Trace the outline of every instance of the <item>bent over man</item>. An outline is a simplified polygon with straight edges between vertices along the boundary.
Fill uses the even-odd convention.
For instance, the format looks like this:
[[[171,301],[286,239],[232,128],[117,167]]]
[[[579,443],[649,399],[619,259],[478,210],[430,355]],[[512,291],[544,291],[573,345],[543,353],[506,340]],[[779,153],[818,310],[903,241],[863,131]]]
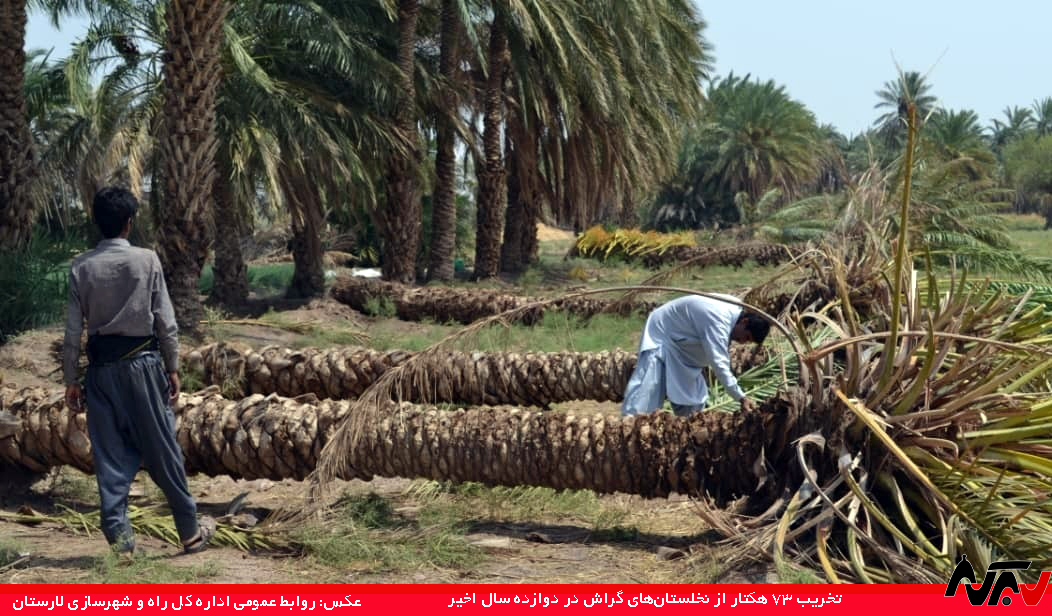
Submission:
[[[130,486],[141,465],[166,495],[185,553],[204,550],[216,527],[211,518],[198,519],[195,503],[188,490],[182,453],[175,436],[175,418],[170,406],[179,393],[177,324],[158,257],[153,251],[131,246],[127,238],[138,207],[135,197],[125,189],[105,188],[95,195],[91,213],[104,238],[95,249],[74,259],[70,271],[68,316],[65,334],[63,364],[67,404],[78,411],[86,399],[88,429],[101,504],[101,527],[113,550],[127,555],[135,551],[134,539],[127,514],[127,500]],[[84,389],[76,380],[81,334],[86,320],[89,364]]]
[[[703,296],[687,296],[669,302],[654,310],[648,317],[642,337],[636,366],[626,389],[622,409],[622,415],[648,414],[659,411],[667,398],[677,416],[687,416],[703,410],[708,397],[708,387],[701,369],[708,367],[714,372],[717,380],[734,399],[740,402],[743,411],[753,407],[739,386],[730,366],[729,347],[731,342],[763,344],[769,332],[770,324],[760,315],[746,311],[735,304]],[[724,298],[739,301],[732,296],[719,295]]]

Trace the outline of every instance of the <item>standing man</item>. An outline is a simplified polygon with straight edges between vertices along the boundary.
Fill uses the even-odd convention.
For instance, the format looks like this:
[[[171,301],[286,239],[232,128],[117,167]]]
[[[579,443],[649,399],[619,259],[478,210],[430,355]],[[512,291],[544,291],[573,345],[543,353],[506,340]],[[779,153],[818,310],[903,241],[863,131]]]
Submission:
[[[654,310],[648,317],[642,337],[636,366],[626,389],[622,410],[623,415],[649,414],[660,410],[665,400],[669,400],[676,415],[686,417],[703,410],[708,397],[708,387],[701,368],[710,367],[719,382],[734,399],[740,402],[742,411],[752,410],[753,406],[739,386],[730,366],[729,347],[731,342],[763,344],[771,325],[760,315],[747,311],[732,303],[701,296],[687,296],[669,302]],[[736,297],[720,295],[736,302]]]
[[[215,521],[206,517],[198,521],[196,506],[188,490],[182,453],[175,436],[175,418],[170,406],[179,393],[177,324],[158,257],[153,251],[131,246],[127,239],[139,204],[128,190],[109,186],[95,195],[92,207],[93,218],[104,238],[93,250],[75,258],[70,271],[68,317],[65,334],[63,364],[67,404],[76,411],[87,401],[87,422],[100,498],[102,531],[114,551],[128,555],[134,552],[134,537],[127,513],[127,499],[131,483],[142,465],[166,496],[185,553],[202,552],[215,531]],[[81,334],[86,320],[89,337],[87,350],[89,363],[84,389],[76,380]]]

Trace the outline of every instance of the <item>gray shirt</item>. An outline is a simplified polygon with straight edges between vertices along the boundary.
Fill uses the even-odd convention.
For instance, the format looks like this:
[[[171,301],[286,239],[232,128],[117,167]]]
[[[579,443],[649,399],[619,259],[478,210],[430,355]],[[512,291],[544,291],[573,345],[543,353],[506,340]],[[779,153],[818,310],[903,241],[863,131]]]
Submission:
[[[88,335],[157,336],[167,372],[178,372],[178,329],[159,259],[153,251],[131,246],[126,239],[115,238],[101,241],[96,248],[75,258],[70,269],[68,313],[64,342],[63,363],[64,381],[68,385],[77,383],[77,369],[82,331],[86,320]]]
[[[717,380],[734,400],[740,400],[745,397],[730,367],[729,349],[731,333],[742,312],[740,306],[711,298],[691,295],[671,301],[654,310],[648,317],[640,345],[640,352],[656,351],[664,362],[668,400],[676,404],[687,405],[705,405],[709,391],[701,370],[704,366],[711,368]],[[736,301],[736,297],[720,294],[713,294]]]

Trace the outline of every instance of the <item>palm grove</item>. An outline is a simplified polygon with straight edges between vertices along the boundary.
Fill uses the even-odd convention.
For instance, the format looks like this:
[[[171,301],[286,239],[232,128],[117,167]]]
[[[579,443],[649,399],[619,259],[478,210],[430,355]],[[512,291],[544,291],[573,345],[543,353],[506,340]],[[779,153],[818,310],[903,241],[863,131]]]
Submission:
[[[440,348],[383,363],[341,352],[311,364],[322,380],[278,357],[258,362],[260,393],[272,393],[278,379],[363,384],[355,369],[367,365],[372,379],[355,400],[302,401],[256,395],[236,402],[206,391],[180,398],[180,441],[192,471],[248,477],[370,477],[375,474],[657,495],[689,492],[716,506],[749,494],[750,528],[733,515],[703,507],[708,525],[777,559],[792,555],[836,579],[941,581],[960,553],[987,562],[1000,555],[1047,559],[1049,448],[1047,301],[1027,290],[1021,299],[930,266],[935,261],[993,266],[1049,276],[1049,264],[1013,252],[996,212],[1049,209],[1052,103],[1009,109],[986,130],[973,112],[940,110],[923,75],[906,72],[879,90],[873,130],[849,139],[826,126],[775,82],[733,75],[715,79],[700,17],[689,0],[333,1],[40,1],[56,19],[76,10],[90,15],[90,29],[65,61],[23,51],[27,2],[0,0],[0,239],[6,252],[33,255],[45,230],[80,224],[84,202],[103,184],[126,183],[150,204],[136,239],[158,247],[181,322],[192,328],[202,316],[197,284],[206,261],[214,263],[213,301],[236,306],[249,294],[240,239],[269,224],[288,225],[295,267],[288,294],[307,297],[324,291],[323,253],[329,226],[353,231],[360,259],[377,246],[384,277],[394,283],[453,279],[457,255],[473,254],[476,280],[521,271],[537,258],[536,222],[546,220],[581,231],[596,223],[718,230],[728,236],[780,243],[816,241],[791,255],[808,255],[785,289],[758,288],[747,298],[794,327],[807,348],[767,361],[763,406],[753,413],[705,413],[688,421],[660,414],[632,420],[519,411],[392,406],[400,391],[438,392],[487,361],[509,392],[547,369],[556,384],[595,373],[582,386],[590,399],[604,399],[599,358],[448,357]],[[0,432],[0,458],[35,471],[60,463],[89,468],[82,426],[43,390],[0,391],[0,407],[11,410],[26,429]],[[535,319],[538,304],[512,295],[510,319]],[[46,287],[49,273],[26,268],[31,284]],[[440,287],[417,294],[466,297]],[[581,297],[561,300],[561,308],[588,303]],[[418,402],[467,402],[418,396]]]
[[[331,221],[355,230],[361,245],[375,240],[387,280],[452,279],[456,246],[474,238],[475,278],[520,271],[537,256],[535,224],[543,214],[576,226],[631,208],[670,167],[675,153],[668,146],[701,108],[700,80],[706,75],[708,55],[699,18],[687,1],[616,3],[586,0],[566,2],[384,1],[320,2],[40,2],[58,20],[67,12],[87,12],[91,27],[64,61],[23,50],[27,3],[5,1],[2,8],[4,97],[2,228],[5,247],[25,246],[40,213],[45,221],[73,215],[98,187],[117,181],[148,197],[151,215],[145,239],[158,247],[181,322],[190,326],[201,316],[196,283],[207,260],[215,254],[215,300],[234,305],[247,296],[246,270],[237,240],[257,221],[287,221],[296,267],[289,293],[307,297],[323,291],[322,236]],[[457,184],[477,185],[474,203],[458,202]],[[457,224],[471,206],[477,219],[471,224]]]

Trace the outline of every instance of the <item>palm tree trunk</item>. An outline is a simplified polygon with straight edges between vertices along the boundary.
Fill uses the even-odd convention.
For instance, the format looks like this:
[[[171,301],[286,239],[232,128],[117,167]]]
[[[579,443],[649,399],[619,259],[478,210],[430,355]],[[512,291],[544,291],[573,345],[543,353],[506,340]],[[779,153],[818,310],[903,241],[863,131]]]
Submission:
[[[483,101],[484,105],[483,124],[483,147],[484,159],[479,169],[477,211],[476,252],[474,276],[477,280],[494,277],[498,274],[500,265],[500,247],[506,204],[505,170],[501,145],[501,133],[504,115],[503,110],[504,83],[508,57],[508,41],[503,20],[496,16],[491,26],[488,60],[488,72]]]
[[[447,403],[494,406],[507,404],[545,408],[556,403],[583,400],[620,402],[636,363],[636,354],[615,349],[598,353],[557,352],[553,353],[482,353],[446,352],[433,355],[419,372],[421,377],[400,382],[393,395],[395,399],[416,403]],[[292,397],[313,394],[320,398],[339,399],[357,399],[389,369],[403,364],[418,354],[404,351],[378,351],[364,348],[308,349],[294,350],[270,346],[259,351],[217,343],[192,350],[183,357],[183,366],[201,373],[204,385],[219,385],[227,395],[270,394]],[[735,345],[731,350],[731,368],[738,373],[767,361],[767,351]]]
[[[460,33],[460,27],[455,0],[443,0],[441,12],[441,40],[439,69],[440,75],[444,81],[443,109],[439,111],[437,122],[436,149],[436,177],[433,198],[431,240],[427,280],[451,281],[454,275],[454,257],[456,230],[455,169],[455,128],[449,115],[457,113],[457,98],[452,90],[455,79]]]
[[[507,211],[504,232],[501,245],[501,271],[508,273],[518,273],[524,270],[524,259],[522,253],[522,247],[524,232],[525,214],[521,194],[520,173],[518,155],[509,130],[505,144],[505,158],[507,166]]]
[[[416,125],[414,76],[416,27],[420,9],[418,0],[398,0],[399,32],[398,65],[400,69],[400,99],[396,113],[396,126],[405,141],[406,152],[394,155],[387,169],[387,205],[378,218],[384,241],[382,261],[382,271],[385,279],[409,284],[415,280],[416,260],[419,246],[422,217],[417,175],[421,157]]]
[[[374,298],[387,298],[393,301],[397,315],[401,320],[412,321],[432,319],[438,322],[455,322],[470,324],[480,319],[525,306],[541,299],[507,294],[496,290],[467,288],[433,287],[418,288],[380,281],[350,277],[343,277],[336,280],[331,290],[333,298],[361,312],[365,312],[369,301]],[[581,318],[587,318],[603,312],[614,312],[618,314],[638,313],[647,314],[659,305],[659,303],[636,300],[622,304],[615,300],[578,297],[558,301],[548,306],[526,310],[517,318],[519,323],[531,325],[539,321],[547,310],[567,312]]]
[[[324,250],[320,237],[326,220],[322,211],[321,198],[316,186],[299,172],[294,172],[296,177],[290,177],[289,173],[284,173],[285,197],[290,206],[294,269],[293,276],[286,294],[287,298],[308,298],[322,295],[325,289],[324,266]]]
[[[165,128],[160,144],[164,169],[164,207],[160,209],[159,248],[171,298],[180,327],[194,331],[203,316],[203,309],[198,294],[198,284],[202,267],[207,259],[213,231],[213,187],[216,176],[214,160],[218,143],[216,132],[216,99],[221,80],[221,59],[224,20],[229,7],[227,0],[171,0],[165,14],[167,29],[163,75],[166,91],[164,107]]]
[[[444,411],[429,407],[388,405],[378,420],[368,424],[338,472],[341,478],[405,477],[506,486],[534,486],[663,497],[673,492],[688,494],[707,493],[721,503],[758,490],[757,468],[763,470],[762,460],[781,475],[764,484],[765,491],[776,494],[789,471],[792,439],[823,420],[795,413],[788,402],[778,399],[750,413],[701,413],[687,420],[664,413],[627,419],[498,409]],[[303,479],[316,467],[323,447],[351,408],[348,401],[322,401],[311,404],[277,397],[254,396],[234,402],[215,395],[182,395],[176,405],[177,434],[188,472],[236,478]],[[21,429],[0,438],[0,465],[12,465],[39,472],[58,465],[70,465],[89,473],[93,470],[84,414],[67,411],[60,391],[4,389],[0,391],[0,408],[21,423]]]
[[[220,153],[216,159],[218,175],[213,187],[216,226],[223,231],[216,234],[213,287],[211,293],[211,299],[222,306],[233,307],[242,305],[247,301],[249,292],[247,270],[241,248],[241,238],[244,226],[235,201],[231,184],[232,170],[227,153]]]
[[[36,171],[35,166],[33,142],[29,127],[23,89],[24,85],[25,54],[24,49],[27,12],[25,0],[0,0],[0,249],[7,251],[19,249],[27,243],[31,235],[33,222],[33,208],[29,193],[29,183]]]

